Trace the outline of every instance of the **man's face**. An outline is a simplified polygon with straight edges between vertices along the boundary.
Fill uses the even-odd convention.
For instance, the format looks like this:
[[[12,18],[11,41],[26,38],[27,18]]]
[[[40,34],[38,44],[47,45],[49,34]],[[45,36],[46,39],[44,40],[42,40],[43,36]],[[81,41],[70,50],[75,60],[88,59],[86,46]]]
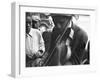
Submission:
[[[39,22],[38,20],[35,25],[36,28],[38,28],[40,23]]]
[[[37,29],[39,27],[40,23],[41,22],[37,21],[32,20],[32,27]]]
[[[30,31],[32,22],[31,21],[29,15],[26,19],[26,33],[28,34]]]
[[[54,18],[53,17],[54,23],[61,23],[65,21],[65,17],[61,16],[56,16]]]
[[[66,23],[67,23],[71,20],[71,16],[67,16],[59,15],[58,16],[54,16],[53,19],[55,26],[56,27],[61,29],[65,28]]]

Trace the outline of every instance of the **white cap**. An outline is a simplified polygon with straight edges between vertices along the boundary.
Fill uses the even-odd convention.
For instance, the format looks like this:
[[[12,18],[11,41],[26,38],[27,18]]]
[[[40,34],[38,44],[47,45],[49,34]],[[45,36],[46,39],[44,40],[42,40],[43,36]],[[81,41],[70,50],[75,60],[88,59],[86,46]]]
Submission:
[[[32,15],[32,19],[36,21],[40,21],[40,17],[37,15]]]

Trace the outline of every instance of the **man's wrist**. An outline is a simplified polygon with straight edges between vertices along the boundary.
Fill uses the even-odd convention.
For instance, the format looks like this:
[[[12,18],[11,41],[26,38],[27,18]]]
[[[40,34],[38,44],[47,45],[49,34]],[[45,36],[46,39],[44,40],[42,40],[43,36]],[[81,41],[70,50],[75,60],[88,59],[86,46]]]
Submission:
[[[41,50],[39,50],[36,54],[37,57],[41,57],[43,55],[43,51]]]
[[[43,53],[43,50],[39,50],[40,53]]]

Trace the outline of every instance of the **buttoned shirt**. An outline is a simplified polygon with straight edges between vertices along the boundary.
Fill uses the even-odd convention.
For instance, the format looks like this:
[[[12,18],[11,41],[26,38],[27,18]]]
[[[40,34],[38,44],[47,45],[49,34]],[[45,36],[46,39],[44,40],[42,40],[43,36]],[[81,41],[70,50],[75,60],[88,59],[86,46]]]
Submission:
[[[45,50],[44,41],[40,32],[38,29],[34,29],[32,27],[29,33],[30,34],[26,34],[26,42],[25,40],[26,46],[26,54],[30,55],[33,54],[31,55],[35,54],[40,50],[42,50],[44,53]]]

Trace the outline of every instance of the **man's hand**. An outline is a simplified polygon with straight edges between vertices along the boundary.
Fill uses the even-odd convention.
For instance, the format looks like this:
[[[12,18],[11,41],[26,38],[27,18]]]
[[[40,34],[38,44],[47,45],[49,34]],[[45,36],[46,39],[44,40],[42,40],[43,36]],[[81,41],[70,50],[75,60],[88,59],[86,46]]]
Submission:
[[[43,54],[43,53],[39,51],[35,54],[37,57],[41,57]]]
[[[26,55],[30,58],[32,58],[34,54],[31,53]]]

